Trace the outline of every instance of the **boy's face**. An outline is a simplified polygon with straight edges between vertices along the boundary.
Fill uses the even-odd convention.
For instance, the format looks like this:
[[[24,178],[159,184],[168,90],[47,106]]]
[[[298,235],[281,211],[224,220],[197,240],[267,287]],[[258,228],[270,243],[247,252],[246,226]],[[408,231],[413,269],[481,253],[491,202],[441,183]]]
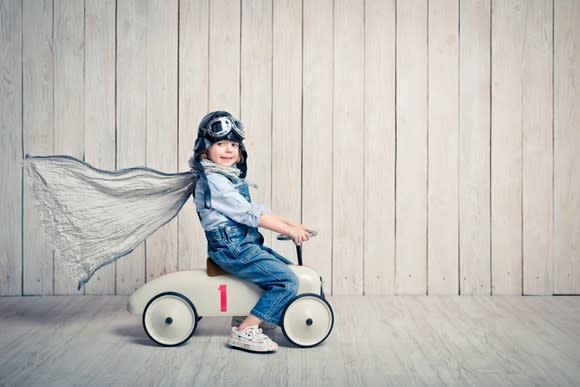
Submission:
[[[216,164],[225,167],[232,167],[240,161],[240,156],[239,143],[233,141],[227,140],[222,140],[224,141],[219,141],[210,146],[207,152],[208,159],[212,161]]]

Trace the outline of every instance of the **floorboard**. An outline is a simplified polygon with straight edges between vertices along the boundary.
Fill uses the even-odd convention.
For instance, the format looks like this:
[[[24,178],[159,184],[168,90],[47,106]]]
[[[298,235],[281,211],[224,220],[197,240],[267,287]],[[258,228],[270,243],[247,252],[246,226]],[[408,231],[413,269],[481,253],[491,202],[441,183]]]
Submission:
[[[580,384],[580,297],[366,296],[337,296],[329,298],[335,312],[335,327],[330,337],[319,347],[308,349],[295,348],[285,340],[280,328],[272,332],[270,336],[280,344],[279,352],[272,355],[256,355],[229,349],[225,344],[229,326],[228,318],[208,317],[202,319],[194,336],[183,347],[160,348],[148,338],[142,327],[140,317],[126,313],[126,297],[118,296],[50,297],[0,297],[0,386],[47,386],[162,385],[347,386],[430,385],[543,385],[575,386]]]

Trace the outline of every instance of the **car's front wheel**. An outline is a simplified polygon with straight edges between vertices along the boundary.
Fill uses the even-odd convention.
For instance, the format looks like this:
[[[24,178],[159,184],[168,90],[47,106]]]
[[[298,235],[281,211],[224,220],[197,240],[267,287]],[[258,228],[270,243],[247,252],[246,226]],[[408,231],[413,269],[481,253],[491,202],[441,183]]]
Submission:
[[[313,347],[323,342],[330,334],[332,330],[334,322],[334,316],[332,308],[326,300],[315,294],[302,294],[293,299],[286,308],[282,318],[282,330],[286,338],[295,345],[302,347]]]

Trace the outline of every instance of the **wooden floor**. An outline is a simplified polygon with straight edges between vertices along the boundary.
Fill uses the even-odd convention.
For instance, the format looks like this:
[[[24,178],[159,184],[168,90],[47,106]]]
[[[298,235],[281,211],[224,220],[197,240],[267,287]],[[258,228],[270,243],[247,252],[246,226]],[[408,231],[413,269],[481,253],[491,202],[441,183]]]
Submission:
[[[257,355],[229,349],[225,344],[229,321],[225,318],[204,318],[200,323],[197,332],[183,347],[163,348],[153,344],[142,329],[140,318],[125,311],[126,297],[0,297],[0,386],[101,386],[105,385],[296,386],[475,385],[516,385],[565,386],[580,385],[580,297],[421,297],[337,296],[329,298],[335,313],[335,327],[330,337],[321,346],[311,349],[291,348],[278,328],[271,336],[282,346],[276,355]]]

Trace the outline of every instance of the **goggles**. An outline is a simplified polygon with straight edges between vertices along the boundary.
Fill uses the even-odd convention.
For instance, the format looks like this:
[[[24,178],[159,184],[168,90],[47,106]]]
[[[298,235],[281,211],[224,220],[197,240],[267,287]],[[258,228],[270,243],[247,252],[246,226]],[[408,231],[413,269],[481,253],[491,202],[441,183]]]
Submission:
[[[236,120],[230,116],[221,116],[214,119],[210,121],[205,129],[207,135],[215,139],[221,138],[229,134],[232,130],[243,140],[245,137],[245,133],[244,128],[241,122]]]

